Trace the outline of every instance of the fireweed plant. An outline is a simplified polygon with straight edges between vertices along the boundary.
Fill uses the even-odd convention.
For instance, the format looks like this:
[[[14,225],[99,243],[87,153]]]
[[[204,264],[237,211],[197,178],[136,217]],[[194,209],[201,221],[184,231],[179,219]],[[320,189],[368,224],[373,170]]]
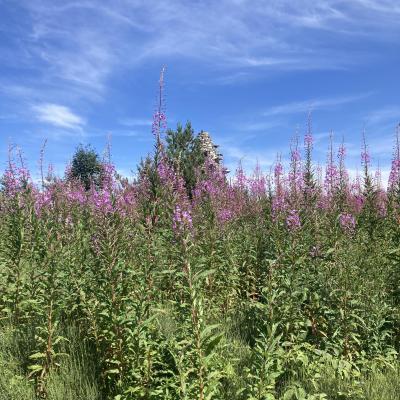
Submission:
[[[345,166],[346,149],[343,143],[336,152],[331,139],[324,176],[312,160],[313,140],[310,117],[303,148],[298,136],[291,144],[289,169],[285,171],[280,156],[271,172],[264,174],[259,166],[247,177],[240,165],[233,179],[228,179],[223,166],[206,157],[196,171],[196,183],[189,196],[183,175],[167,151],[163,136],[166,120],[163,102],[163,72],[153,126],[155,148],[132,183],[118,177],[110,160],[102,163],[102,182],[88,188],[78,180],[57,178],[50,171],[38,187],[32,180],[22,158],[11,151],[0,194],[0,399],[118,399],[244,399],[398,399],[400,394],[400,370],[398,356],[400,345],[400,152],[398,129],[388,187],[384,189],[378,177],[372,176],[369,151],[364,139],[361,158],[364,173],[352,180]]]

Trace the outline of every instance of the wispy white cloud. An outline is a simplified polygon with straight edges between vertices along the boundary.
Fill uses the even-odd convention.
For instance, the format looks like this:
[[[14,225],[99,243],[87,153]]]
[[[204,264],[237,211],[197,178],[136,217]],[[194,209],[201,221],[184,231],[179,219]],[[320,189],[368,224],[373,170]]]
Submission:
[[[256,136],[254,132],[267,131],[272,131],[270,130],[276,131],[278,127],[282,125],[280,121],[276,120],[272,120],[272,119],[265,121],[260,120],[260,118],[255,119],[237,124],[235,125],[242,130],[242,139],[250,139]]]
[[[383,122],[388,122],[392,123],[395,122],[400,123],[400,106],[398,105],[396,106],[389,106],[379,109],[375,110],[371,112],[367,115],[366,120],[367,124],[376,125],[374,124],[379,124]]]
[[[216,78],[212,80],[208,79],[207,83],[203,81],[199,83],[202,83],[222,85],[232,85],[244,82],[249,80],[253,76],[248,72],[240,71],[238,72],[225,74]]]
[[[269,136],[279,134],[281,137],[283,132],[287,138],[291,137],[300,127],[299,122],[301,122],[301,127],[305,123],[308,112],[316,112],[317,116],[319,111],[325,110],[334,110],[348,104],[358,102],[368,97],[373,93],[364,93],[357,95],[351,95],[335,97],[318,98],[287,103],[268,107],[262,111],[258,110],[243,113],[243,115],[236,115],[234,118],[230,117],[231,125],[231,129],[240,131],[240,140],[245,141],[253,139],[256,135],[261,134]],[[320,142],[326,139],[329,135],[329,130],[327,127],[325,132],[314,133],[315,141]],[[301,121],[297,120],[301,114]]]
[[[78,115],[72,112],[68,107],[56,104],[45,103],[47,104],[42,104],[33,106],[32,108],[35,114],[35,116],[39,121],[47,123],[57,127],[66,128],[74,130],[78,130],[82,128],[86,123],[84,119]]]
[[[394,18],[396,17],[396,14],[400,14],[400,4],[392,1],[393,0],[353,0],[355,4],[358,4],[359,6],[368,10],[376,11],[376,12],[388,14]]]
[[[147,132],[146,132],[135,130],[128,129],[124,130],[117,129],[113,129],[108,132],[108,134],[112,137],[133,137],[138,141],[148,141],[152,143],[153,139],[152,135]]]
[[[124,126],[133,127],[142,127],[151,126],[152,122],[152,120],[143,118],[124,118],[119,121],[120,124]]]
[[[355,102],[362,99],[367,97],[372,93],[359,94],[361,95],[339,97],[314,99],[304,101],[294,102],[289,103],[281,105],[271,107],[262,114],[265,116],[273,116],[287,114],[305,113],[309,111],[313,111],[325,109],[329,109],[333,108],[349,103]]]
[[[15,36],[18,40],[18,60],[23,59],[26,66],[37,70],[43,82],[54,85],[70,84],[69,91],[80,90],[80,95],[93,96],[93,92],[100,94],[105,91],[109,80],[124,69],[133,67],[150,60],[174,57],[194,59],[201,64],[231,70],[221,75],[230,77],[226,81],[243,77],[251,69],[296,70],[334,69],[348,67],[373,55],[372,51],[361,53],[353,50],[350,57],[348,48],[334,45],[331,38],[323,41],[325,34],[334,34],[337,42],[350,36],[370,35],[375,41],[382,37],[397,40],[400,29],[398,22],[399,6],[388,0],[352,0],[345,2],[338,0],[322,0],[315,2],[304,0],[271,2],[264,0],[232,0],[188,2],[181,0],[162,2],[155,0],[116,0],[110,7],[97,0],[74,1],[22,0],[19,6],[26,14],[25,31],[15,30]]]

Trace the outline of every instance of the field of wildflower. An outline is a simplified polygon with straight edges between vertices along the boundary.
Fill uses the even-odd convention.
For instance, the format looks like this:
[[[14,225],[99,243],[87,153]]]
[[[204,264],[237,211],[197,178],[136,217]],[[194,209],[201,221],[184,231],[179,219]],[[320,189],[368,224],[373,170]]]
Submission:
[[[389,400],[400,399],[400,367],[398,357],[400,346],[400,145],[396,139],[388,188],[383,186],[379,174],[371,170],[368,148],[364,142],[361,158],[363,174],[353,179],[346,170],[346,146],[328,149],[327,165],[322,169],[313,164],[311,123],[303,141],[295,138],[290,147],[290,164],[287,168],[278,157],[273,170],[264,173],[259,167],[247,176],[241,167],[230,176],[220,163],[206,156],[187,181],[183,164],[171,152],[172,142],[162,139],[165,116],[161,108],[155,113],[153,128],[155,142],[154,153],[143,163],[133,183],[119,176],[109,158],[101,163],[101,184],[86,188],[79,179],[57,178],[50,173],[39,182],[31,179],[22,159],[11,156],[2,180],[0,199],[0,400],[55,399],[59,400],[198,399],[266,399],[356,399]]]

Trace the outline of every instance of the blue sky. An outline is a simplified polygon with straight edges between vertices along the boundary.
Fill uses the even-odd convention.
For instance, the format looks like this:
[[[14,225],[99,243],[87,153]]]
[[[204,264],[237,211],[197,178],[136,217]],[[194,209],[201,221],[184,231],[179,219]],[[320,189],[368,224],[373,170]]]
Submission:
[[[400,0],[205,0],[193,1],[164,0],[63,1],[55,0],[0,0],[0,166],[6,165],[8,143],[19,144],[31,166],[35,170],[43,141],[47,139],[46,158],[60,174],[79,143],[90,143],[101,153],[111,134],[113,159],[121,173],[129,175],[142,157],[152,150],[151,117],[154,109],[159,71],[166,64],[166,105],[169,128],[189,119],[196,131],[207,130],[220,147],[229,168],[234,171],[239,159],[248,170],[258,161],[264,170],[268,170],[279,152],[287,159],[288,145],[296,131],[304,135],[308,110],[312,110],[316,161],[323,163],[326,157],[329,130],[333,129],[336,144],[344,138],[348,148],[348,166],[355,171],[359,167],[361,132],[365,128],[374,166],[380,164],[384,177],[389,169],[395,126],[400,120]]]

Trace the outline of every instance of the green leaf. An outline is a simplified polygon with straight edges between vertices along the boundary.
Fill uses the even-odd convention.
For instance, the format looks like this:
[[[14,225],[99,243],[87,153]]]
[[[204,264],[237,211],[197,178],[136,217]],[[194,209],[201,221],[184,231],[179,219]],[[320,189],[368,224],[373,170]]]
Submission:
[[[36,359],[45,358],[46,356],[46,354],[44,353],[38,352],[36,353],[35,353],[29,356],[30,359]]]
[[[43,366],[38,364],[34,364],[36,365],[32,365],[28,366],[28,369],[33,372],[32,373],[40,371],[43,369]]]

